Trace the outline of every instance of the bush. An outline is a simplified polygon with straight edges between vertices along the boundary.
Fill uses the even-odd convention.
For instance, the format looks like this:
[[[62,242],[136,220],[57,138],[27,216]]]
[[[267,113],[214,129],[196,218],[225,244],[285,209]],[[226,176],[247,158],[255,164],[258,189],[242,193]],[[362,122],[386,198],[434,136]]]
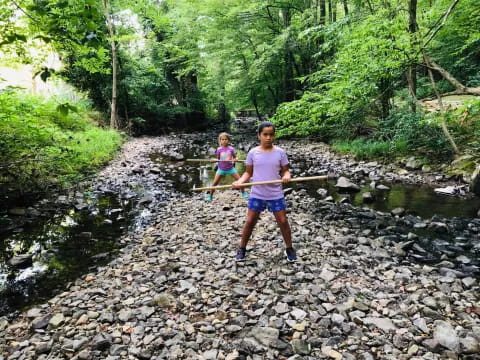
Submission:
[[[404,148],[407,151],[415,151],[430,157],[440,157],[444,158],[452,156],[452,150],[437,121],[430,119],[419,112],[413,113],[406,107],[402,108],[397,108],[393,110],[388,118],[379,122],[379,126],[375,136],[377,140],[384,141],[391,141],[397,144],[401,144],[400,148]]]
[[[387,141],[376,141],[364,138],[359,138],[352,141],[336,141],[332,144],[332,148],[336,151],[343,153],[350,153],[354,155],[357,159],[361,160],[365,160],[375,158],[389,158],[398,153],[397,145],[395,142]]]
[[[85,104],[68,104],[67,111],[58,108],[54,100],[46,100],[42,98],[9,91],[0,91],[0,185],[4,191],[8,188],[22,192],[42,191],[53,185],[65,186],[69,183],[92,173],[102,164],[109,160],[118,148],[121,142],[121,138],[119,134],[113,131],[106,131],[99,128],[87,117],[90,111]]]
[[[286,103],[280,105],[271,120],[278,128],[277,136],[307,136],[311,135],[321,137],[325,142],[339,137],[346,138],[351,138],[363,132],[365,126],[364,109],[359,106],[351,106],[343,110],[342,113],[332,113],[330,99],[317,93],[305,93],[301,99]]]

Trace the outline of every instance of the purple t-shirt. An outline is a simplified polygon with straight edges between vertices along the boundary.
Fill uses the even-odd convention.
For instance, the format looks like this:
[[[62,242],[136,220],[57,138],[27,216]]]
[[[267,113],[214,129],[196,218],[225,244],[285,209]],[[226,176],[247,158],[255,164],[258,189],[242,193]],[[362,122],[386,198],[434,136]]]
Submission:
[[[216,151],[216,155],[219,160],[232,160],[234,159],[236,155],[235,150],[233,147],[229,146],[227,147],[219,147]],[[232,162],[226,161],[219,161],[218,163],[218,167],[220,170],[227,171],[233,169],[234,165]]]
[[[282,179],[280,175],[281,166],[286,166],[289,162],[286,154],[284,150],[276,146],[275,145],[273,150],[269,152],[264,152],[258,147],[254,148],[247,153],[246,165],[253,165],[253,175],[251,179],[252,182]],[[273,200],[283,198],[284,196],[282,188],[282,184],[266,184],[264,185],[252,186],[250,197],[266,200]]]

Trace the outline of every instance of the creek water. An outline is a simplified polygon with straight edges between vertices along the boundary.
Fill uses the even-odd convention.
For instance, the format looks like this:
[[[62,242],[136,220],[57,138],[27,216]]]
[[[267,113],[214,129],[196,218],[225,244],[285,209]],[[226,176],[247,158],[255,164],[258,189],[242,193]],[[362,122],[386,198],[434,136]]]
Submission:
[[[426,185],[396,184],[384,183],[390,190],[371,189],[369,185],[361,187],[360,191],[355,193],[339,191],[335,186],[336,180],[317,181],[298,183],[292,183],[285,186],[295,189],[306,189],[307,193],[318,200],[324,198],[317,192],[321,188],[326,189],[328,193],[336,202],[346,198],[353,205],[359,207],[365,206],[379,211],[388,212],[396,208],[403,208],[408,213],[426,219],[436,216],[449,218],[456,217],[475,218],[477,213],[480,209],[480,197],[472,197],[468,198],[444,195],[436,193],[433,187]],[[211,186],[215,175],[214,164],[206,163],[192,163],[184,168],[185,171],[174,176],[174,180],[177,190],[187,193],[192,193],[192,187],[204,187]],[[184,157],[209,158],[207,154],[196,154],[186,151]],[[292,170],[292,177],[296,173],[301,173],[307,169],[302,163]],[[230,184],[235,180],[230,176],[223,176],[219,185]],[[373,197],[372,202],[364,202],[362,194],[369,191]],[[235,166],[239,174],[243,173],[245,169],[244,163],[238,162]],[[161,156],[157,155],[153,157],[157,163],[166,163]],[[246,154],[240,153],[238,158],[245,158]]]
[[[74,280],[91,269],[106,263],[118,252],[119,247],[118,238],[129,226],[132,222],[132,215],[128,213],[132,207],[132,203],[120,204],[114,194],[107,195],[103,194],[89,199],[89,207],[79,211],[68,209],[47,219],[41,219],[20,229],[5,233],[0,236],[0,315],[9,314],[30,304],[51,298],[52,294],[63,289],[66,283]],[[14,266],[9,261],[17,254],[28,254],[32,259],[22,264]]]

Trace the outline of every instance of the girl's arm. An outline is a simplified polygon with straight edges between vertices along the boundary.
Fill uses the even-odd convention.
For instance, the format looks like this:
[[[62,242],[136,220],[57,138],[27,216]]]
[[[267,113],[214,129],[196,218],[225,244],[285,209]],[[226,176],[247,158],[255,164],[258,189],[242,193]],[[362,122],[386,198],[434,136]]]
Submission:
[[[240,188],[238,185],[242,184],[248,181],[251,177],[253,173],[253,165],[247,165],[245,171],[240,178],[236,181],[232,183],[232,187],[237,189]]]
[[[281,166],[281,170],[280,172],[282,179],[281,179],[283,183],[288,183],[291,179],[291,172],[290,174],[288,163],[287,165]]]
[[[218,148],[215,153],[216,158],[214,160],[212,157],[211,162],[218,162],[219,159],[220,161],[220,151],[219,153]]]

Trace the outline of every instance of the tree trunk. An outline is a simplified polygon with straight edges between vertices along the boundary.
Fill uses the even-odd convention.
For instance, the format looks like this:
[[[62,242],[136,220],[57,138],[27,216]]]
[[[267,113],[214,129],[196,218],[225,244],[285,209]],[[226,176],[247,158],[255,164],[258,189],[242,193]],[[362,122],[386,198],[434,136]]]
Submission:
[[[320,17],[319,22],[321,25],[325,25],[326,23],[326,4],[325,0],[320,0]]]
[[[224,102],[221,102],[218,106],[218,120],[223,124],[227,124],[227,111],[226,106]]]
[[[480,87],[468,87],[462,84],[451,74],[445,69],[438,64],[431,60],[428,55],[424,54],[424,59],[426,64],[428,68],[438,71],[442,76],[446,80],[452,84],[456,89],[455,91],[448,93],[448,95],[452,94],[480,96]]]
[[[225,102],[225,71],[224,64],[220,62],[219,80],[221,88],[220,93],[221,100],[219,105],[218,114],[220,122],[226,124],[228,123],[227,110],[227,108]]]
[[[331,1],[332,11],[331,9],[332,15],[332,20],[331,18],[332,23],[335,23],[337,20],[337,5],[336,0],[332,0],[334,1]]]
[[[111,106],[110,127],[113,129],[118,129],[117,102],[117,56],[115,40],[114,34],[115,36],[114,26],[111,17],[110,11],[108,7],[107,0],[103,0],[104,8],[106,19],[108,31],[109,31],[112,56],[112,87],[111,102]]]
[[[407,81],[410,95],[412,99],[410,106],[412,112],[415,113],[416,111],[416,104],[417,100],[416,93],[417,86],[416,71],[416,66],[414,62],[407,68]],[[414,48],[418,41],[416,38],[417,29],[418,29],[416,18],[417,12],[417,0],[409,0],[409,25],[410,41]]]
[[[423,53],[424,59],[428,67],[428,71],[432,87],[437,97],[440,110],[441,114],[441,126],[444,134],[450,143],[456,155],[459,155],[460,153],[456,145],[454,140],[448,130],[444,117],[444,113],[445,113],[442,101],[442,98],[436,86],[436,85],[431,68],[431,62],[427,55]]]
[[[285,44],[284,65],[285,63],[284,78],[283,91],[284,93],[283,100],[288,102],[294,100],[294,81],[293,60],[293,56],[289,48],[289,43],[290,39],[287,38]],[[282,9],[283,21],[283,25],[286,30],[290,26],[291,18],[291,14],[289,8]]]
[[[348,9],[348,7],[347,0],[343,0],[343,6],[345,14],[345,16],[347,16],[349,12]]]
[[[255,108],[256,114],[259,121],[261,121],[261,114],[260,114],[257,100],[255,92],[252,89],[250,90],[252,102]]]
[[[381,110],[381,115],[382,119],[386,119],[388,117],[390,113],[391,105],[390,101],[393,96],[393,93],[391,83],[388,79],[381,79],[379,86],[381,92],[380,96]]]
[[[274,107],[276,108],[278,106],[279,102],[279,98],[278,94],[276,94],[274,90],[271,86],[272,85],[267,85],[267,88],[272,96],[272,99],[274,103]]]

